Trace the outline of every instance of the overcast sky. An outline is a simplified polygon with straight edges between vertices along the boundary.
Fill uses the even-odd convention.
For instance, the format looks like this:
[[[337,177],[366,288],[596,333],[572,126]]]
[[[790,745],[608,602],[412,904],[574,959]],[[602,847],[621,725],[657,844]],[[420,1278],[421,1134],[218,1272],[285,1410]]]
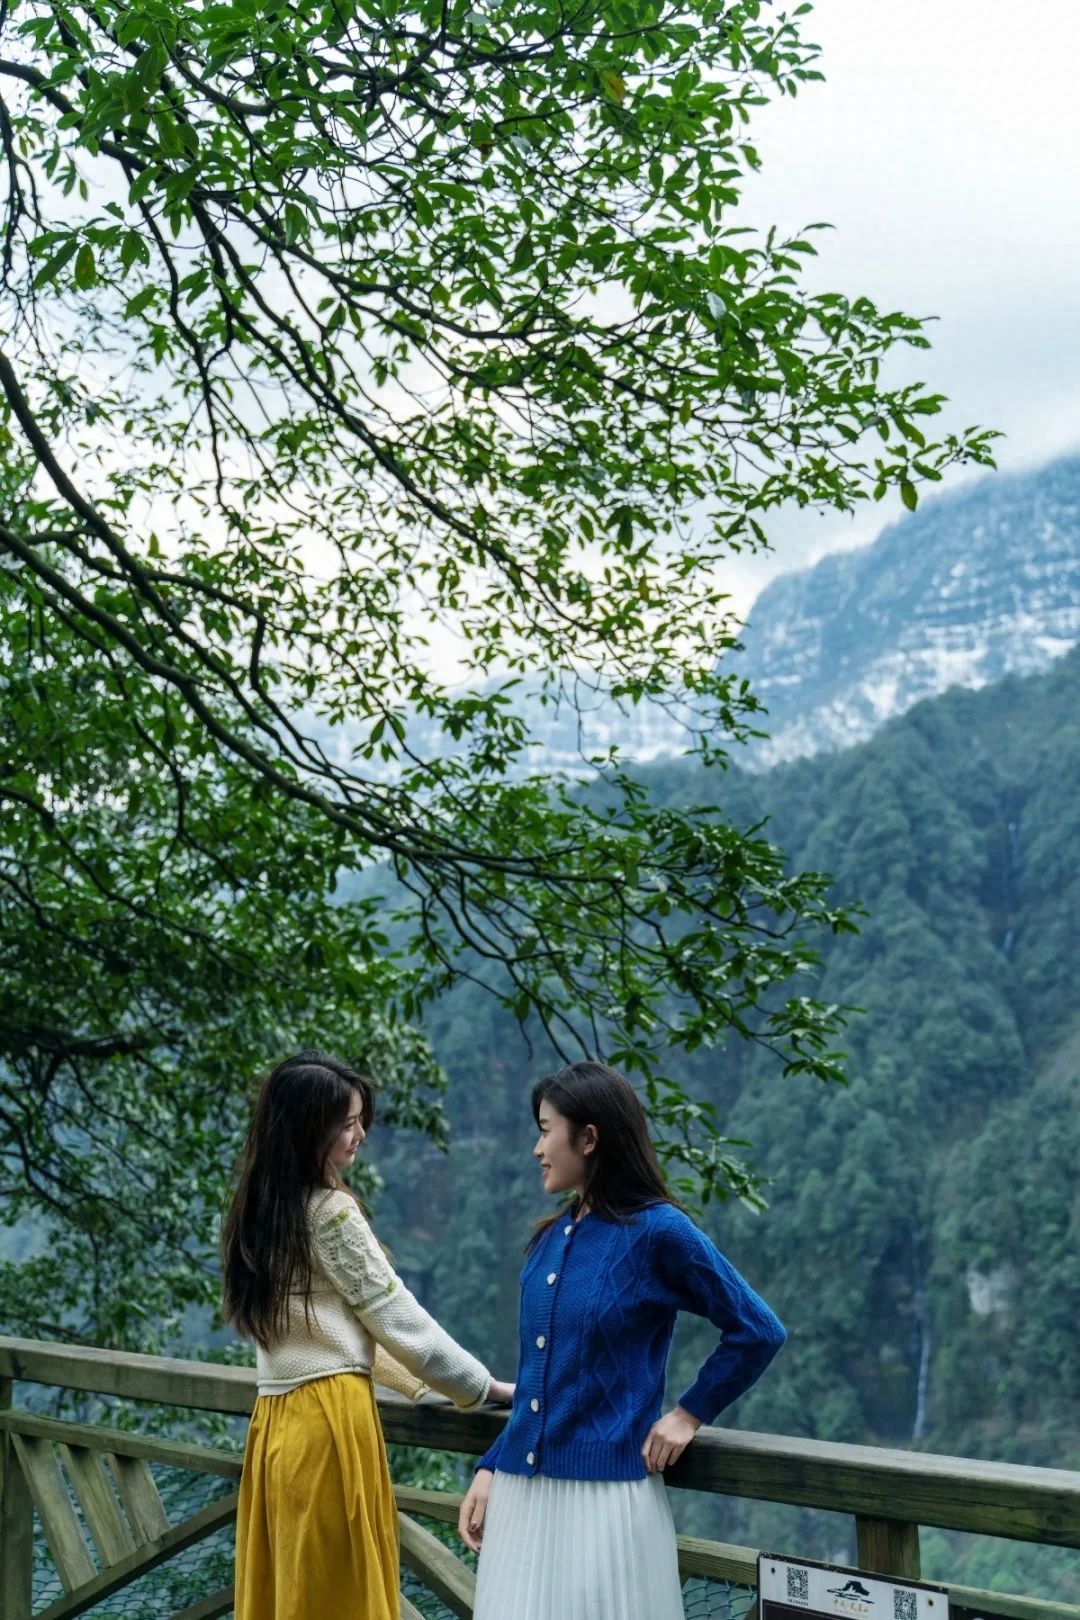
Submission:
[[[805,23],[806,36],[822,45],[825,82],[760,112],[752,132],[766,168],[746,190],[746,221],[795,229],[812,220],[829,220],[837,229],[818,238],[819,258],[811,272],[815,282],[913,313],[938,315],[930,353],[911,352],[904,373],[950,395],[949,425],[989,424],[1007,433],[997,452],[1002,469],[1033,466],[1080,445],[1080,7],[1076,0],[1044,0],[1026,13],[1011,0],[819,0]],[[829,549],[866,542],[900,510],[870,506],[853,520],[804,514],[774,522],[775,551],[769,558],[732,562],[728,588],[742,611],[769,576],[812,561]]]

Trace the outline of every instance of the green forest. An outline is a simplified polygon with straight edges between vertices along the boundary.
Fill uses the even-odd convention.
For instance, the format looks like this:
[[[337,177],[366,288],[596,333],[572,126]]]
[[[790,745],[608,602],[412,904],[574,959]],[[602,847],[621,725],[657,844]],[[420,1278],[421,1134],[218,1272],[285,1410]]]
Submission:
[[[866,906],[858,936],[841,935],[826,953],[815,995],[860,1008],[849,1026],[847,1086],[768,1075],[768,1056],[740,1042],[675,1058],[672,1067],[694,1097],[716,1103],[727,1135],[747,1139],[770,1206],[758,1215],[732,1201],[703,1211],[705,1227],[780,1313],[792,1337],[768,1376],[725,1420],[743,1428],[1063,1467],[1080,1466],[1080,1374],[1072,1346],[1080,1296],[1077,1268],[1080,1047],[1080,885],[1074,857],[1080,827],[1080,652],[1042,678],[1012,679],[977,693],[957,690],[916,708],[855,750],[779,768],[764,776],[665,765],[643,775],[656,802],[720,804],[734,825],[762,821],[797,866],[832,872],[839,901]],[[553,1061],[540,1041],[531,1049],[486,992],[465,985],[444,998],[429,1022],[435,1053],[448,1069],[452,1151],[388,1135],[375,1148],[385,1186],[377,1203],[381,1231],[432,1310],[505,1373],[514,1365],[516,1280],[522,1246],[545,1205],[532,1161],[528,1082]],[[1076,1556],[988,1543],[978,1547],[924,1533],[926,1570],[973,1584],[1075,1597],[1080,1588]],[[720,1500],[693,1504],[692,1522],[716,1536],[789,1546],[811,1538],[821,1555],[846,1556],[846,1524]],[[671,1382],[676,1394],[710,1339],[706,1324],[687,1324],[678,1337]]]

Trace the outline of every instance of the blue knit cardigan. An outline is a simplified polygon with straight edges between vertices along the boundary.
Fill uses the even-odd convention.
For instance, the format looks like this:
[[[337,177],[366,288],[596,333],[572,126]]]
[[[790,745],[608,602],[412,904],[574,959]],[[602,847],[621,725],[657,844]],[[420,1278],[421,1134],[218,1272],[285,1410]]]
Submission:
[[[678,1403],[706,1424],[756,1382],[785,1340],[786,1332],[774,1314],[694,1223],[672,1204],[648,1206],[623,1225],[590,1213],[575,1223],[569,1214],[544,1230],[526,1259],[521,1278],[519,1367],[512,1411],[505,1428],[476,1466],[517,1474],[586,1480],[628,1480],[646,1476],[640,1447],[662,1408],[667,1357],[678,1311],[705,1316],[723,1335]]]

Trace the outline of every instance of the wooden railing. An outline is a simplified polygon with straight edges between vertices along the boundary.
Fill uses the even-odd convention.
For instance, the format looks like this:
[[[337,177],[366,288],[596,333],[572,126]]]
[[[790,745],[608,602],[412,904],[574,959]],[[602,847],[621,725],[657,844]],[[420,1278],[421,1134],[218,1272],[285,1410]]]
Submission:
[[[14,1382],[25,1382],[191,1410],[246,1415],[255,1399],[254,1373],[246,1369],[0,1337],[0,1620],[30,1620],[34,1512],[65,1591],[34,1620],[70,1620],[233,1521],[237,1507],[234,1490],[177,1523],[170,1522],[149,1466],[154,1463],[233,1480],[241,1473],[238,1453],[42,1417],[12,1406]],[[867,1571],[916,1578],[920,1575],[919,1527],[927,1526],[1080,1549],[1080,1474],[728,1430],[702,1429],[667,1479],[672,1486],[851,1514],[855,1523],[858,1565]],[[397,1486],[402,1562],[462,1620],[472,1616],[474,1575],[416,1516],[456,1524],[459,1495]],[[378,1402],[387,1441],[477,1455],[487,1449],[506,1417],[491,1409],[466,1414],[427,1400],[415,1405],[387,1393]],[[751,1586],[756,1584],[756,1550],[680,1536],[681,1572]],[[949,1588],[953,1601],[1024,1620],[1080,1620],[1080,1608],[958,1586]],[[214,1620],[232,1607],[231,1588],[224,1587],[183,1610],[176,1620]],[[404,1602],[402,1620],[415,1620],[416,1611]]]

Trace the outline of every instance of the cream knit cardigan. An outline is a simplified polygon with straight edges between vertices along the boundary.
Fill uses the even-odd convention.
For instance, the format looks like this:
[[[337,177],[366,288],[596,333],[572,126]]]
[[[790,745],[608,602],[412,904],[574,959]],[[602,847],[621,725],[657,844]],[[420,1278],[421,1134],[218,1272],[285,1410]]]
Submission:
[[[292,1295],[287,1332],[267,1350],[257,1346],[257,1374],[259,1395],[281,1395],[309,1381],[343,1373],[364,1374],[414,1397],[427,1386],[445,1395],[462,1409],[480,1405],[487,1397],[491,1377],[483,1365],[460,1346],[427,1313],[396,1274],[354,1199],[346,1192],[331,1189],[313,1195],[308,1212],[312,1241],[312,1292],[307,1321],[301,1294]]]

